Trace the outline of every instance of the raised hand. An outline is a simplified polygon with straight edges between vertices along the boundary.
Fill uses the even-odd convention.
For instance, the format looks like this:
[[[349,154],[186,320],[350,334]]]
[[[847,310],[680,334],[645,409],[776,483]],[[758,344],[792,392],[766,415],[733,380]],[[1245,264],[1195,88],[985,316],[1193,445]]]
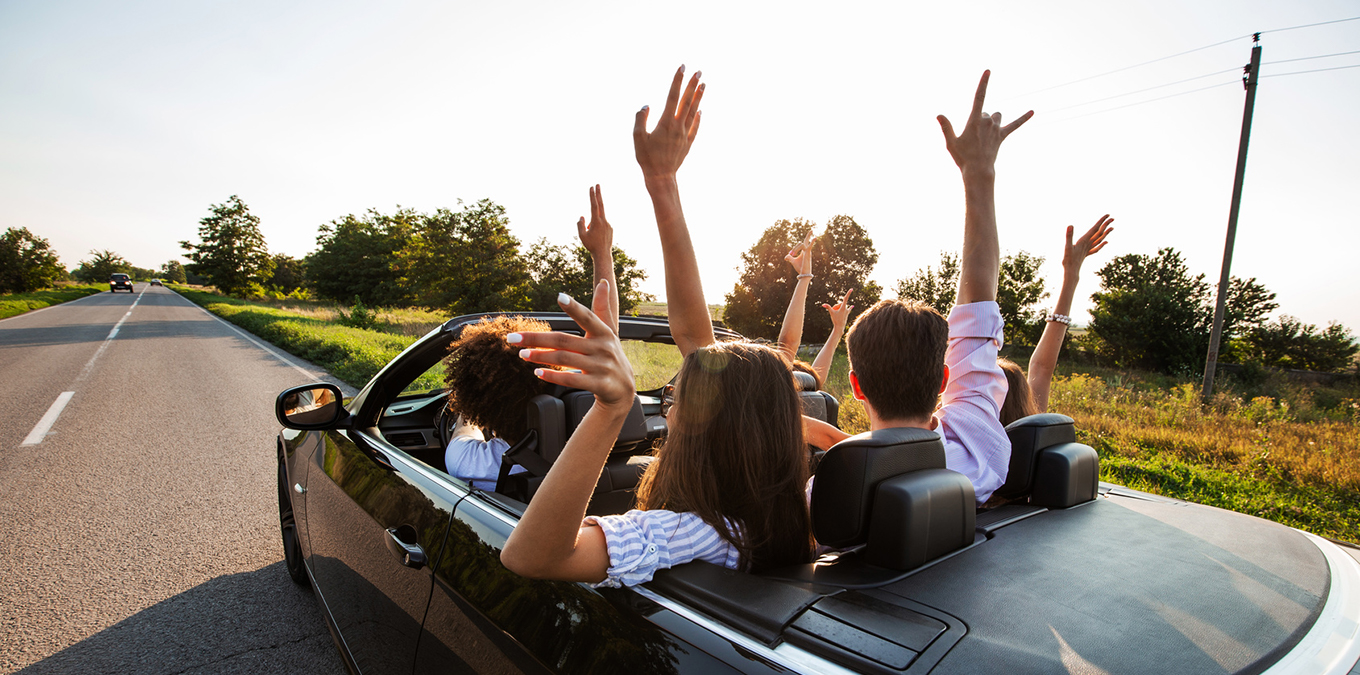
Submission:
[[[588,225],[585,218],[581,217],[577,224],[578,236],[583,246],[594,255],[612,256],[612,249],[613,231],[605,216],[601,187],[597,184],[589,189],[590,209],[591,216]]]
[[[944,134],[947,149],[958,166],[966,174],[973,172],[989,173],[993,171],[996,158],[1001,142],[1015,130],[1033,116],[1032,110],[1005,126],[1001,125],[1001,113],[988,114],[982,111],[990,74],[988,70],[983,73],[977,89],[971,113],[961,133],[956,136],[949,120],[943,115],[936,116]]]
[[[841,300],[834,306],[823,303],[822,307],[828,311],[833,325],[833,332],[838,334],[843,331],[848,319],[850,313],[854,307],[853,305],[848,305],[848,299],[854,289],[851,289],[846,291]]]
[[[784,258],[799,274],[812,274],[812,245],[816,239],[811,228],[806,235],[804,241],[794,247]]]
[[[1108,243],[1106,238],[1113,229],[1110,224],[1115,220],[1107,214],[1101,217],[1084,235],[1074,243],[1073,239],[1074,229],[1072,225],[1066,228],[1066,243],[1062,263],[1066,274],[1073,276],[1077,275],[1085,258],[1098,252]]]
[[[558,304],[584,330],[584,337],[555,332],[514,333],[507,336],[508,343],[522,345],[520,356],[529,362],[566,367],[574,370],[537,369],[534,374],[544,381],[572,388],[587,390],[595,394],[597,407],[625,414],[632,407],[635,393],[633,374],[618,337],[609,324],[608,281],[601,281],[594,290],[593,308],[587,308],[564,293],[559,295]]]
[[[675,74],[663,112],[654,130],[650,133],[646,131],[649,107],[645,105],[636,115],[633,133],[636,158],[646,178],[673,176],[681,166],[698,132],[701,116],[699,105],[704,92],[704,85],[698,84],[702,72],[696,71],[681,94],[684,72],[683,64]]]

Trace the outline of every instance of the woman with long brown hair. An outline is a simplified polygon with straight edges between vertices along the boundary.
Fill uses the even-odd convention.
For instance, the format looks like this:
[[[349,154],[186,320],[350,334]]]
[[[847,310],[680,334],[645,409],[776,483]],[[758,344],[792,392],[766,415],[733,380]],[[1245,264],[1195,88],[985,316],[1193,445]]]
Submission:
[[[668,437],[639,486],[639,509],[618,516],[584,517],[591,493],[633,400],[632,372],[613,331],[585,308],[563,295],[558,301],[586,332],[584,338],[560,333],[527,333],[509,338],[524,347],[525,360],[577,369],[579,373],[543,369],[538,375],[548,381],[593,392],[597,400],[549,472],[501,554],[503,564],[523,576],[630,586],[650,580],[655,571],[697,559],[750,572],[810,561],[814,549],[805,491],[809,471],[796,389],[786,361],[776,349],[743,342],[717,344],[700,283],[696,257],[680,204],[676,175],[698,131],[703,87],[696,72],[685,89],[683,65],[673,79],[667,102],[654,131],[647,132],[648,107],[637,112],[633,134],[636,156],[654,207],[662,245],[671,333],[684,358],[674,386],[674,402],[667,417]],[[606,283],[595,287],[594,310],[599,315],[616,289]]]
[[[526,360],[580,371],[540,369],[535,374],[546,381],[591,391],[597,399],[556,461],[502,551],[500,560],[512,571],[527,577],[588,582],[613,586],[640,584],[651,579],[655,571],[696,560],[752,572],[809,561],[814,547],[804,490],[809,474],[797,395],[786,362],[775,349],[746,342],[720,343],[698,348],[685,357],[675,384],[675,397],[668,416],[669,435],[639,487],[639,509],[615,516],[584,516],[591,494],[633,400],[633,375],[616,335],[602,319],[609,304],[601,297],[612,291],[606,281],[595,288],[594,313],[565,295],[558,301],[585,331],[583,337],[560,333],[513,333],[507,340],[525,347],[522,355]]]

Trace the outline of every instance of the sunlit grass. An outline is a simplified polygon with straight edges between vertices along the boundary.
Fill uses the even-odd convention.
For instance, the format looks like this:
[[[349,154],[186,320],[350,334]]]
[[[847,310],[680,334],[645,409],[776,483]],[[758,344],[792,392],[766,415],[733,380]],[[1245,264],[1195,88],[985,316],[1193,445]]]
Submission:
[[[63,284],[54,288],[21,294],[0,294],[0,319],[6,318],[69,301],[108,290],[107,285],[82,284]]]

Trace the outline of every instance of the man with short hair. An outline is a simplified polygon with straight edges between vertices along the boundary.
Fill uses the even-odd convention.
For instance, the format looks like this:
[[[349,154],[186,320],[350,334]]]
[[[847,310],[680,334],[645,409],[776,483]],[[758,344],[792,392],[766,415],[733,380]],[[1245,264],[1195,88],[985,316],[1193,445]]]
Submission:
[[[947,320],[927,305],[899,300],[883,300],[857,318],[847,337],[851,384],[856,398],[862,402],[869,417],[871,430],[899,427],[916,427],[938,431],[944,443],[947,467],[969,477],[980,504],[1005,482],[1010,456],[1010,443],[998,415],[1007,390],[1006,379],[995,358],[1002,343],[1003,323],[996,300],[1000,261],[994,202],[995,161],[1001,142],[1033,115],[1032,110],[1004,127],[999,112],[988,116],[982,109],[990,71],[984,72],[978,87],[970,117],[958,137],[944,115],[938,117],[950,154],[962,172],[966,201],[965,227],[959,286],[955,306]],[[849,436],[829,425],[808,421],[808,442],[825,449]]]

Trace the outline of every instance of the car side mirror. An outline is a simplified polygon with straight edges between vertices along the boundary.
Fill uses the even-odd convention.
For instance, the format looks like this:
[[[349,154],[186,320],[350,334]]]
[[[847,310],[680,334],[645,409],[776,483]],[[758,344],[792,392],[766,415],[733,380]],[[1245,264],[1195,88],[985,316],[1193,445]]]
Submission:
[[[288,389],[280,393],[276,400],[275,410],[278,421],[286,428],[298,430],[314,430],[330,428],[348,416],[348,411],[342,406],[342,393],[337,386],[327,383],[318,383]]]

